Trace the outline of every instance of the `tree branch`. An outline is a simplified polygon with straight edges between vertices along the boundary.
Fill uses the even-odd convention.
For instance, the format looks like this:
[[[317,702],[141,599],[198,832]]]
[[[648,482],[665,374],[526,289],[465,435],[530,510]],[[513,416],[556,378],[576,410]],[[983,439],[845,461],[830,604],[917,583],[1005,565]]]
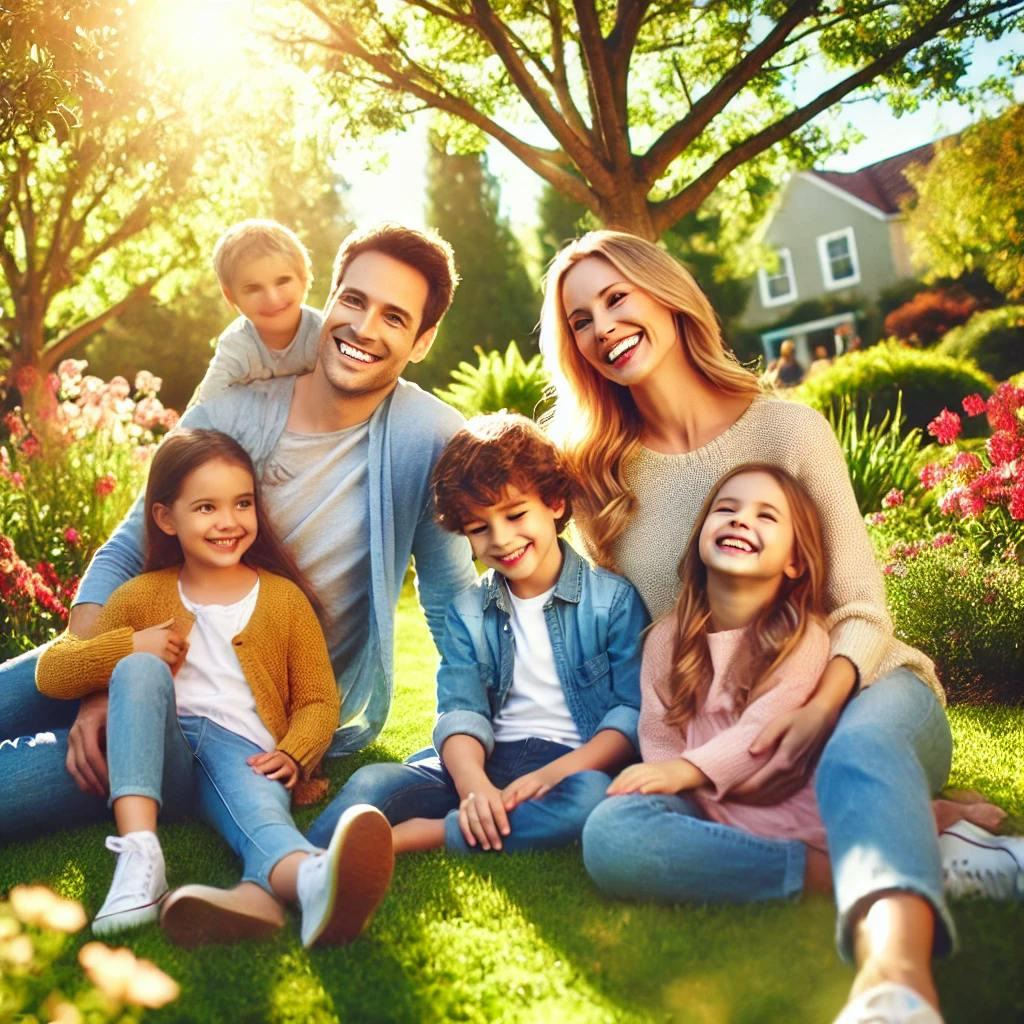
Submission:
[[[652,217],[659,234],[687,213],[698,208],[724,178],[735,169],[798,129],[851,92],[868,83],[896,64],[915,48],[950,26],[956,13],[966,0],[949,0],[935,16],[872,62],[824,92],[803,107],[792,111],[774,124],[750,137],[724,154],[695,181],[671,198],[653,205]]]
[[[609,169],[613,168],[620,173],[631,167],[632,155],[629,150],[626,112],[623,106],[624,96],[617,95],[604,40],[593,4],[586,0],[574,0],[581,47],[589,81],[593,123],[601,143],[603,162]]]
[[[676,156],[698,137],[716,116],[761,68],[784,44],[789,33],[817,9],[821,0],[797,0],[762,41],[752,49],[720,79],[718,83],[694,104],[687,116],[665,131],[638,162],[638,171],[640,179],[652,186]]]
[[[552,69],[551,84],[562,113],[571,129],[584,139],[590,138],[589,130],[572,98],[569,85],[565,57],[565,40],[559,0],[548,0],[547,9],[547,19],[551,25],[552,55]]]

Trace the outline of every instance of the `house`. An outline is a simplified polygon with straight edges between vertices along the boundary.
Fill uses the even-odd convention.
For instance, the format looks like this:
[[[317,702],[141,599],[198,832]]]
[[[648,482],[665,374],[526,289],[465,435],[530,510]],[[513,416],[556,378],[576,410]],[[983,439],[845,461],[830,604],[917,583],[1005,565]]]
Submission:
[[[742,320],[745,326],[759,329],[766,360],[774,359],[783,340],[793,338],[799,361],[806,367],[811,362],[814,345],[823,344],[838,355],[857,335],[865,304],[874,300],[882,289],[913,275],[899,206],[913,190],[903,173],[910,164],[928,164],[934,152],[933,142],[848,173],[814,170],[794,173],[786,185],[763,239],[778,255],[775,269],[760,269]],[[832,315],[789,324],[786,316],[808,300],[826,300],[838,310]]]

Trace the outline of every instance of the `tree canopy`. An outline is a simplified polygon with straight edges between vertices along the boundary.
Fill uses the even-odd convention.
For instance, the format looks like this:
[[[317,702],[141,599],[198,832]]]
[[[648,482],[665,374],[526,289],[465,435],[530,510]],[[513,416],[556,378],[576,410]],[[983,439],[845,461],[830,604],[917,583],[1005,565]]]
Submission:
[[[693,0],[294,0],[310,14],[305,25],[289,15],[277,35],[302,52],[354,132],[403,126],[414,111],[433,109],[467,148],[480,148],[487,136],[501,144],[555,189],[593,212],[601,222],[654,238],[700,207],[723,182],[752,173],[763,177],[774,161],[807,165],[829,152],[837,139],[815,118],[843,101],[877,90],[898,110],[913,109],[925,96],[961,100],[971,93],[962,86],[975,38],[994,39],[1023,24],[1024,0]],[[820,89],[809,92],[793,87],[798,75],[807,80],[824,67]]]
[[[913,258],[927,273],[929,280],[945,277],[958,277],[973,270],[981,270],[992,285],[1011,298],[1024,298],[1024,208],[1021,201],[1020,183],[1024,178],[1024,106],[1015,106],[999,117],[976,124],[957,137],[940,143],[930,165],[909,168],[907,174],[918,192],[907,216],[907,232]]]

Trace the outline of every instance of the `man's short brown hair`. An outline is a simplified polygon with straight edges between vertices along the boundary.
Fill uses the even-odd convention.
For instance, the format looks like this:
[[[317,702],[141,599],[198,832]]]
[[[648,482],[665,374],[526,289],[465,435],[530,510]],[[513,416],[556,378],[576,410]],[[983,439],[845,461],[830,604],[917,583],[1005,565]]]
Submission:
[[[342,243],[335,257],[332,278],[332,291],[337,291],[347,266],[359,255],[369,251],[380,252],[413,268],[423,275],[429,287],[421,322],[416,332],[418,336],[438,323],[451,304],[459,280],[451,245],[435,232],[422,232],[393,223],[384,223],[365,230],[350,233]]]
[[[533,421],[522,415],[503,412],[474,417],[451,438],[435,465],[432,481],[438,523],[451,532],[461,532],[471,519],[471,506],[492,506],[502,500],[504,490],[510,485],[525,493],[537,494],[549,508],[565,501],[565,510],[555,523],[559,533],[571,518],[573,497],[577,490],[577,484],[561,452]]]

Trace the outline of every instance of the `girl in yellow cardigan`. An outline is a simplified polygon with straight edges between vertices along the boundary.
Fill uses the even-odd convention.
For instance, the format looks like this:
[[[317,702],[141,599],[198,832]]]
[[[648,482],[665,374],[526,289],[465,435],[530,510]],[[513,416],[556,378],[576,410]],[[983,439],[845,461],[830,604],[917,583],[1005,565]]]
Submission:
[[[339,721],[339,696],[324,637],[312,605],[316,601],[262,513],[251,459],[233,439],[213,430],[183,430],[167,437],[154,456],[145,493],[146,557],[143,575],[118,588],[100,614],[99,635],[87,640],[66,633],[41,656],[37,671],[38,690],[52,697],[79,698],[109,685],[107,741],[111,804],[119,834],[105,843],[118,857],[110,890],[91,927],[101,935],[158,919],[175,940],[187,944],[263,935],[284,921],[277,898],[299,902],[303,944],[348,942],[357,937],[386,891],[392,868],[390,829],[382,813],[364,805],[340,820],[326,851],[317,849],[299,833],[290,815],[290,796],[308,803],[324,794],[326,781],[312,777]],[[198,808],[244,862],[243,883],[233,891],[186,885],[167,898],[164,858],[156,833],[158,814]]]

